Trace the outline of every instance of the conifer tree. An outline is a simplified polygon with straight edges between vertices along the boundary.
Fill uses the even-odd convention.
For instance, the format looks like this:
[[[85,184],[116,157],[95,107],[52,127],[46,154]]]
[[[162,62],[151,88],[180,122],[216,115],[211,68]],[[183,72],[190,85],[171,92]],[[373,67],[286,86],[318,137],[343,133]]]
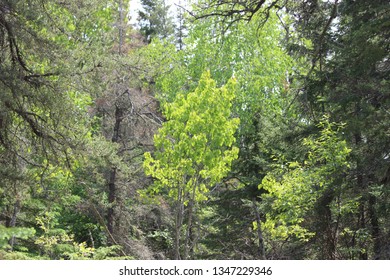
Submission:
[[[169,12],[171,6],[166,4],[165,0],[141,0],[141,3],[143,10],[139,11],[139,19],[138,17],[141,32],[144,36],[146,41],[150,43],[154,37],[162,39],[166,39],[174,34],[174,26],[173,19]]]

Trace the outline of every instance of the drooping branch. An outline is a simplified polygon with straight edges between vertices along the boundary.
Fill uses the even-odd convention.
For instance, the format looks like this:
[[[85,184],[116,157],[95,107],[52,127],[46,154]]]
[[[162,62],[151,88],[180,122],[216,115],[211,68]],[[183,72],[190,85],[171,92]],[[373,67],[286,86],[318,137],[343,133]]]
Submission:
[[[3,37],[1,41],[5,42],[7,38],[7,41],[11,57],[11,61],[18,64],[25,71],[31,73],[22,57],[22,55],[19,47],[16,41],[16,39],[12,28],[8,21],[6,19],[5,12],[6,12],[5,8],[1,8],[0,11],[0,27],[2,31],[2,33],[1,31]]]
[[[274,9],[280,10],[287,4],[287,0],[275,0],[270,2],[265,0],[213,0],[197,4],[195,11],[190,11],[182,6],[176,5],[185,10],[196,20],[213,17],[216,18],[225,25],[224,31],[228,30],[234,23],[241,21],[246,21],[248,22],[252,20],[255,14],[261,13],[262,17],[262,24],[266,22],[270,16],[270,12]]]

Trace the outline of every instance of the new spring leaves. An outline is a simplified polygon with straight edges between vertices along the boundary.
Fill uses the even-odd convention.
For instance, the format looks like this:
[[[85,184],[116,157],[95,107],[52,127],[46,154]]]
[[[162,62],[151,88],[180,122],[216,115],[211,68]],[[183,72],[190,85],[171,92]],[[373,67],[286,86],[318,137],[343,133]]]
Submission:
[[[144,168],[146,173],[156,179],[154,184],[148,190],[149,195],[167,191],[170,198],[183,197],[185,205],[189,200],[202,201],[207,199],[208,187],[220,181],[230,170],[232,161],[238,157],[238,148],[233,146],[235,139],[234,134],[239,124],[239,119],[231,117],[232,102],[235,96],[235,80],[231,79],[225,86],[217,89],[215,81],[211,79],[209,71],[203,74],[195,91],[186,95],[180,94],[176,97],[175,101],[164,106],[164,114],[167,120],[155,136],[154,141],[156,150],[153,156],[149,153],[145,154]]]

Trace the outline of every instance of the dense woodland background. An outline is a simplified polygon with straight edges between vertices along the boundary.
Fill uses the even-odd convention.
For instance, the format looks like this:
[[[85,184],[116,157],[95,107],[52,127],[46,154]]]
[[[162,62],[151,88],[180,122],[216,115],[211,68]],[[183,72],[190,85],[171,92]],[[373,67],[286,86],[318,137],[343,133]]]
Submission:
[[[143,10],[130,20],[133,1],[0,0],[0,259],[385,259],[390,259],[390,62],[389,49],[390,27],[390,5],[388,0],[202,0],[173,4],[162,0],[141,0]]]

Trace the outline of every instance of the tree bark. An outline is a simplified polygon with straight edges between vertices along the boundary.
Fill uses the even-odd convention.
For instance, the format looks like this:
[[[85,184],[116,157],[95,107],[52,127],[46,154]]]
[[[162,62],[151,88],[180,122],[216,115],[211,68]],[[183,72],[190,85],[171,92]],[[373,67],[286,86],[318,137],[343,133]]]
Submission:
[[[114,207],[115,209],[116,193],[116,186],[115,182],[116,178],[116,168],[112,168],[110,172],[110,174],[108,186],[108,198],[109,206],[107,214],[107,227],[111,235],[113,235],[114,229],[114,222],[115,212]]]
[[[363,172],[362,164],[360,159],[360,155],[357,155],[356,164],[356,170],[357,176],[356,174],[357,184],[357,191],[362,194],[360,201],[359,209],[358,226],[359,229],[366,229],[366,209],[365,205],[367,200]],[[368,256],[367,251],[366,244],[361,244],[363,245],[358,244],[358,246],[362,246],[360,250],[359,258],[363,260],[367,260]],[[354,134],[354,139],[357,150],[362,142],[362,136],[360,131]],[[357,104],[356,109],[356,114],[358,115],[360,111],[360,106],[361,105]]]
[[[185,260],[189,258],[190,251],[193,246],[192,242],[191,241],[191,236],[193,220],[195,201],[196,187],[196,183],[195,186],[193,186],[192,192],[188,207],[188,221],[187,225],[186,236],[184,252],[184,258]]]
[[[373,241],[374,249],[373,247],[374,254],[373,258],[376,259],[380,259],[381,257],[381,252],[380,229],[378,217],[375,209],[376,199],[372,194],[369,194],[368,204],[368,214],[370,219],[371,227],[371,234]]]
[[[13,214],[10,221],[9,226],[10,227],[15,227],[16,225],[17,216],[20,210],[20,200],[16,200],[16,202],[14,204]],[[10,240],[9,239],[10,248],[11,246],[11,251],[13,251],[14,243],[15,245],[15,236],[12,236]]]
[[[116,180],[117,170],[114,166],[110,171],[109,177],[108,188],[108,198],[109,206],[107,214],[107,227],[111,235],[114,235],[115,212],[116,192],[117,192],[116,185]],[[119,142],[120,131],[120,127],[123,117],[123,110],[117,106],[115,108],[115,122],[111,142],[115,143]]]
[[[321,241],[322,253],[321,258],[330,260],[334,260],[336,257],[336,240],[335,235],[338,229],[334,229],[332,225],[332,212],[330,206],[335,197],[335,191],[331,188],[327,188],[318,200],[317,213],[319,224],[317,231],[317,236],[319,236]]]
[[[178,189],[178,195],[176,208],[175,229],[175,238],[174,255],[174,259],[176,260],[180,260],[181,258],[180,250],[181,240],[181,232],[183,221],[183,197],[182,190],[179,186]]]
[[[255,213],[257,225],[257,234],[259,243],[258,254],[259,259],[264,260],[266,260],[265,247],[262,231],[261,226],[261,217],[257,207],[255,198],[253,198],[253,208]]]

